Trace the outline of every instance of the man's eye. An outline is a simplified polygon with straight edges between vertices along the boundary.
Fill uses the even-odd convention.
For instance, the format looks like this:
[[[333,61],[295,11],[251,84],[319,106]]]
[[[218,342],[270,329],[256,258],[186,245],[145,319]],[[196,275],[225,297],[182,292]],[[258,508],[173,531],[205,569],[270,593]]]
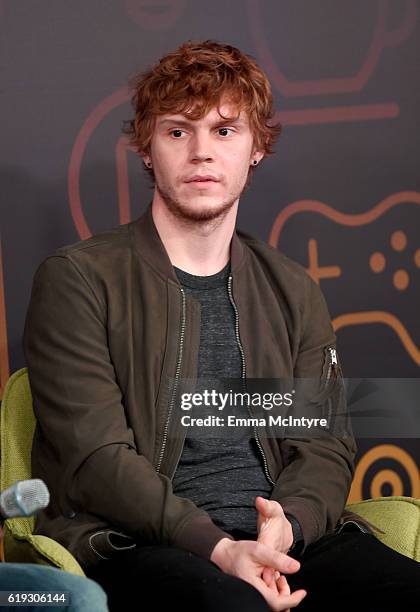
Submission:
[[[170,131],[170,134],[174,136],[176,138],[181,138],[184,132],[183,131],[183,130],[178,129],[174,129]]]
[[[227,136],[231,135],[228,133],[232,132],[233,134],[233,130],[231,128],[227,128],[223,127],[224,128],[219,128],[218,131],[221,136]]]

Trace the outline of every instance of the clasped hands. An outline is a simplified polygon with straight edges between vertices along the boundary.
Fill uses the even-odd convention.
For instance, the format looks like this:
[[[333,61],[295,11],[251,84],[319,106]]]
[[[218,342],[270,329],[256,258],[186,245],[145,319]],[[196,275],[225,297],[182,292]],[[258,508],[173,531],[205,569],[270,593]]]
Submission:
[[[298,590],[291,594],[289,585],[284,574],[294,573],[300,569],[300,563],[286,554],[293,542],[293,534],[291,524],[287,519],[281,506],[277,501],[256,497],[256,507],[258,514],[257,526],[258,536],[256,541],[246,540],[235,541],[225,538],[219,541],[212,553],[211,560],[219,566],[225,572],[241,578],[254,586],[262,594],[272,611],[284,611],[297,606],[306,595],[306,591]]]
[[[258,533],[258,537],[257,541],[287,555],[293,543],[293,533],[291,524],[285,515],[281,505],[274,500],[268,500],[261,497],[256,497],[256,506],[258,513],[257,527]],[[307,594],[304,590],[297,591],[291,595],[289,586],[286,577],[273,567],[266,566],[263,570],[262,577],[266,585],[274,594],[278,593],[280,596],[284,596],[289,602],[289,607],[294,607],[298,605]],[[277,609],[283,610],[285,608],[281,607],[273,609]],[[300,565],[294,571],[298,570]]]

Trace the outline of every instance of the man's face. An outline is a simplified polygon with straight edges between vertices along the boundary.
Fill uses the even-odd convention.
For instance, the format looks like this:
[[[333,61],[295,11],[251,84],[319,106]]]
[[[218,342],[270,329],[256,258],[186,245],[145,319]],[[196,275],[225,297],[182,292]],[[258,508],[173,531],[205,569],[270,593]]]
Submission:
[[[157,117],[150,148],[150,156],[145,156],[144,160],[152,162],[156,185],[155,197],[159,198],[175,216],[189,222],[204,222],[223,217],[237,202],[245,186],[250,166],[254,159],[260,161],[262,154],[253,151],[253,138],[246,113],[242,111],[237,119],[229,121],[223,119],[216,107],[199,120],[191,120],[183,115],[165,114]],[[237,117],[237,110],[227,103],[220,105],[221,115]]]

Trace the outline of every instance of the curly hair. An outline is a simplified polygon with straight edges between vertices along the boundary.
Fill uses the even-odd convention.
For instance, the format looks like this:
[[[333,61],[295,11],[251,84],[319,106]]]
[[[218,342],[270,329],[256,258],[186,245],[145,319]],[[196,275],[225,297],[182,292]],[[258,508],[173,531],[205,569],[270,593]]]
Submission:
[[[208,40],[201,43],[189,41],[183,44],[175,51],[166,55],[153,67],[148,71],[135,76],[129,82],[134,93],[131,100],[135,113],[135,118],[124,122],[123,133],[129,136],[129,143],[140,156],[148,153],[157,116],[168,113],[183,114],[193,120],[201,119],[214,107],[219,108],[222,101],[228,101],[238,110],[238,114],[243,110],[247,113],[256,149],[267,155],[274,153],[272,147],[281,130],[281,125],[271,123],[273,116],[273,103],[271,89],[268,79],[252,57],[229,45]],[[150,176],[154,179],[153,170],[146,168]]]

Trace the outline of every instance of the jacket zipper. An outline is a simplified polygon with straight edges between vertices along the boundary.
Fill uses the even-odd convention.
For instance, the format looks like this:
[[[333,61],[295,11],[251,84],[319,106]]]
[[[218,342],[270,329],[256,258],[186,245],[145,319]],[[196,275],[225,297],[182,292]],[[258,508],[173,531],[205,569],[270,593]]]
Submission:
[[[239,332],[239,319],[238,310],[233,298],[232,289],[232,275],[229,275],[228,280],[228,292],[229,298],[235,313],[235,332],[236,340],[241,356],[243,385],[245,385],[246,375],[246,369],[245,356],[241,342]],[[265,454],[258,436],[257,427],[254,424],[253,428],[255,436],[255,439],[263,460],[264,470],[266,476],[269,482],[274,486],[276,485],[269,473],[268,466]],[[252,417],[253,415],[251,410],[248,405],[248,411]]]
[[[176,368],[175,379],[171,398],[168,413],[167,419],[165,424],[162,445],[157,465],[155,471],[159,473],[161,466],[167,441],[170,421],[173,409],[180,376],[182,361],[186,322],[186,299],[184,290],[181,286],[180,290],[181,292],[182,303],[181,326],[179,340],[178,360]]]
[[[333,366],[337,367],[338,365],[337,354],[336,349],[332,348],[333,347],[328,347],[328,349],[330,356],[330,360],[326,381],[326,387],[331,377]],[[328,427],[332,412],[332,404],[331,399],[330,397],[328,402],[329,404],[327,417]]]
[[[328,350],[330,354],[330,363],[327,375],[327,383],[328,383],[332,370],[332,366],[335,365],[337,366],[338,364],[336,349],[332,348],[333,347],[328,347]]]

